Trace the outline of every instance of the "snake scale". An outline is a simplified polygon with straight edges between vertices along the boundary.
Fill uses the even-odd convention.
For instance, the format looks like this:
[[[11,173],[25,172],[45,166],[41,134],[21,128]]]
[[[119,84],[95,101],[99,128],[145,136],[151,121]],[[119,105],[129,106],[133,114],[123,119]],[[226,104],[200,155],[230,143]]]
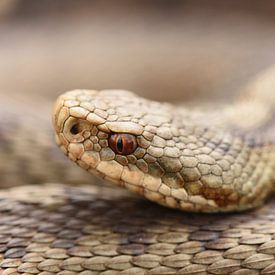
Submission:
[[[1,186],[7,188],[0,190],[0,234],[1,274],[83,274],[239,274],[275,274],[275,216],[274,199],[263,204],[275,189],[275,147],[274,143],[275,125],[275,69],[271,68],[259,76],[242,90],[240,97],[233,102],[224,103],[219,106],[214,102],[207,104],[174,105],[147,100],[127,91],[115,90],[94,91],[90,90],[77,90],[65,93],[57,99],[53,113],[53,120],[57,144],[67,156],[81,167],[83,172],[73,162],[69,163],[55,147],[50,123],[42,114],[43,108],[34,115],[35,105],[22,107],[20,115],[11,106],[12,100],[8,98],[2,109],[2,122],[0,126]],[[84,170],[127,189],[134,192],[107,185],[98,179],[94,179]]]

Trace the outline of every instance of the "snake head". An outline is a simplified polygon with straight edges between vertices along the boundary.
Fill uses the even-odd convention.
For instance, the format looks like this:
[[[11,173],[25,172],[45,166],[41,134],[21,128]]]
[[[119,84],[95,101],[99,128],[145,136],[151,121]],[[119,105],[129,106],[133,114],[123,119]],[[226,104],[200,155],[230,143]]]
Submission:
[[[114,90],[97,91],[85,90],[75,90],[61,95],[56,102],[53,114],[53,122],[56,134],[56,142],[66,155],[84,169],[105,179],[144,195],[150,199],[157,201],[164,196],[159,190],[165,193],[170,192],[162,182],[162,177],[167,172],[177,172],[181,166],[178,160],[167,161],[169,153],[164,150],[166,140],[171,140],[172,136],[171,129],[167,127],[172,119],[167,111],[169,105],[143,99],[128,91]],[[178,152],[170,152],[173,156]],[[176,162],[176,167],[170,165]],[[176,180],[178,176],[173,176]]]

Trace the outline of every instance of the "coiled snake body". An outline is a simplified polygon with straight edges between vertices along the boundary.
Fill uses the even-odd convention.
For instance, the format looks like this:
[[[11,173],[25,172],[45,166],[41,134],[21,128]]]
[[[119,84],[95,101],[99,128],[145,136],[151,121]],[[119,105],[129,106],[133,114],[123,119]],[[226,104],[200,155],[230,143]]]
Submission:
[[[1,187],[27,183],[32,185],[8,188],[0,191],[0,274],[83,274],[235,274],[275,274],[275,219],[274,200],[259,208],[244,212],[240,211],[260,206],[273,191],[275,183],[275,147],[274,143],[275,127],[275,76],[274,69],[270,69],[248,85],[236,101],[217,107],[215,102],[182,107],[146,100],[126,91],[110,90],[101,91],[77,90],[65,93],[58,98],[53,113],[53,121],[58,145],[70,159],[86,170],[111,182],[135,192],[150,200],[169,207],[158,206],[121,189],[105,185],[92,177],[62,157],[53,145],[50,123],[41,116],[43,105],[34,117],[32,109],[37,111],[37,106],[22,107],[19,114],[10,107],[13,103],[9,99],[2,109],[2,121],[0,125],[1,159]],[[187,212],[231,212],[235,213],[203,214]],[[78,183],[76,188],[67,183]],[[177,208],[186,212],[168,209]]]

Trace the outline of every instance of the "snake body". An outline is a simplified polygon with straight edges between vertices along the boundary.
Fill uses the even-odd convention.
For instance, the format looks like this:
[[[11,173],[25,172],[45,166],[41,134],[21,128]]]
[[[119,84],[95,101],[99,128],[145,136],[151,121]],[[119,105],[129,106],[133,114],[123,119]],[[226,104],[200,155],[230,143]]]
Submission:
[[[61,95],[56,102],[53,118],[57,143],[69,158],[86,170],[101,177],[142,195],[148,199],[166,206],[187,211],[203,212],[238,211],[261,205],[274,188],[275,174],[275,145],[274,132],[275,118],[273,109],[275,103],[274,86],[265,87],[274,79],[273,73],[267,72],[250,87],[241,100],[237,100],[231,105],[215,106],[215,110],[204,109],[204,111],[147,100],[127,91],[113,90],[98,91],[84,90],[75,90]]]
[[[43,108],[49,101],[33,100],[26,102],[26,98],[16,100],[0,95],[2,104],[0,130],[0,185],[6,189],[0,190],[0,274],[82,275],[135,274],[183,274],[187,275],[224,274],[240,275],[249,274],[275,274],[275,215],[274,198],[261,207],[245,212],[240,211],[261,205],[274,189],[275,160],[274,151],[275,115],[274,68],[262,74],[243,89],[240,98],[218,106],[216,102],[192,104],[182,106],[156,102],[141,98],[131,92],[114,90],[100,91],[79,90],[65,93],[59,97],[54,109],[53,120],[58,145],[73,162],[69,162],[54,145],[53,133],[47,113]],[[104,182],[94,178],[84,170],[142,195],[138,196],[116,186],[106,186]],[[235,212],[216,214],[186,213],[193,212]],[[142,198],[144,197],[168,207],[163,207]],[[177,208],[186,212],[168,208]]]

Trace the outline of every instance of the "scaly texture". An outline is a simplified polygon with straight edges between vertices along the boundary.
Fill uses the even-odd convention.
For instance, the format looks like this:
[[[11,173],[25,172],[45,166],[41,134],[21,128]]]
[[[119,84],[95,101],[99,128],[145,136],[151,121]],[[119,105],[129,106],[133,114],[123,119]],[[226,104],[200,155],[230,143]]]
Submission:
[[[23,95],[23,99],[17,100],[1,95],[0,152],[0,186],[5,187],[10,185],[37,184],[0,190],[0,274],[85,275],[103,274],[231,274],[235,275],[252,274],[275,274],[275,253],[274,246],[275,226],[274,199],[262,207],[249,212],[225,214],[199,214],[182,212],[162,207],[137,197],[123,189],[115,187],[105,187],[103,182],[95,179],[85,171],[68,162],[54,144],[52,128],[48,119],[47,102],[33,98],[26,102],[27,97]],[[269,168],[271,181],[265,185],[266,190],[261,191],[261,186],[257,185],[260,193],[267,193],[271,191],[274,174],[272,170],[274,166],[271,155],[274,154],[272,142],[274,138],[274,110],[273,76],[271,71],[249,86],[246,100],[237,100],[235,104],[229,106],[223,105],[222,111],[212,109],[213,103],[202,106],[200,102],[191,114],[188,107],[184,113],[183,108],[175,109],[166,104],[165,108],[175,114],[180,113],[189,118],[182,122],[177,118],[178,122],[188,128],[195,122],[203,128],[207,127],[223,133],[244,140],[251,152],[256,149],[261,153],[264,146],[269,146],[265,161],[262,154],[251,155],[246,161],[256,162],[256,168],[263,160],[266,164],[261,172],[267,180]],[[104,126],[97,135],[99,139],[94,138],[83,144],[91,146],[87,159],[91,164],[113,154],[109,149],[99,153],[100,159],[89,156],[98,156],[96,149],[107,144],[103,140]],[[116,155],[115,159],[119,164],[128,163],[129,168],[147,171],[145,165],[133,157]],[[71,150],[70,157],[75,160],[81,141],[62,147],[68,153],[66,147]],[[148,174],[159,169],[148,165]],[[212,211],[220,210],[221,206],[205,210]],[[77,183],[79,187],[70,187],[68,183]],[[109,172],[116,173],[112,166],[108,166]],[[252,181],[252,187],[262,181]],[[170,183],[178,183],[171,176]],[[81,166],[87,167],[84,162],[78,161]],[[212,164],[204,164],[206,170]],[[222,149],[229,152],[230,146]],[[157,106],[164,106],[158,103],[151,103]],[[117,102],[119,98],[115,97],[113,103]],[[97,116],[105,114],[97,111]],[[184,182],[184,187],[188,187],[188,182]],[[195,211],[204,210],[197,207]],[[132,98],[132,94],[124,93]]]
[[[274,86],[274,69],[263,74],[243,95],[243,99],[237,99],[234,104],[201,111],[148,100],[127,91],[113,90],[98,91],[84,90],[77,90],[65,93],[58,98],[53,115],[57,143],[69,158],[86,170],[101,177],[142,195],[148,199],[169,207],[196,212],[240,211],[261,205],[274,188],[275,174],[275,159],[274,132],[275,118],[273,109],[275,103]]]
[[[58,275],[98,275],[135,274],[139,275],[162,274],[183,274],[187,275],[224,274],[240,275],[275,274],[275,201],[271,202],[265,206],[251,212],[236,214],[209,215],[184,213],[159,206],[150,202],[132,197],[118,189],[112,189],[95,186],[69,187],[65,185],[46,184],[39,186],[16,187],[0,192],[0,211],[1,257],[0,272],[4,275],[25,274]]]

